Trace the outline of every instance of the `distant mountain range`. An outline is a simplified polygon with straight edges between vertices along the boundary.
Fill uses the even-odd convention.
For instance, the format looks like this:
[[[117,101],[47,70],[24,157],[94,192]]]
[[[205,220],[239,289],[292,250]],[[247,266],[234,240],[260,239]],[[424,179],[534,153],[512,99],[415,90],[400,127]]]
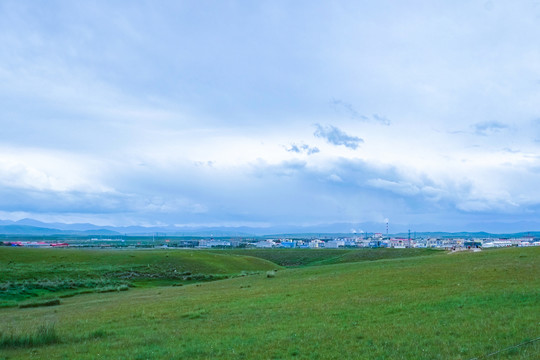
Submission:
[[[153,227],[135,226],[120,227],[110,226],[100,226],[88,223],[69,224],[63,223],[47,223],[32,219],[23,219],[18,221],[0,220],[0,235],[63,236],[119,236],[123,235],[138,236],[151,236],[156,234],[163,236],[239,237],[271,236],[292,237],[329,237],[337,235],[348,236],[359,234],[386,233],[386,224],[370,222],[360,223],[338,223],[307,226],[237,227],[194,227],[160,226]],[[540,223],[526,222],[506,224],[502,223],[484,224],[491,232],[480,232],[473,230],[481,228],[482,224],[467,224],[461,232],[449,232],[444,230],[433,232],[433,225],[418,225],[411,229],[411,236],[423,237],[427,236],[438,237],[444,236],[467,237],[522,236],[526,235],[540,236],[540,231],[523,231],[523,229],[540,229]],[[394,224],[390,225],[390,234],[394,236],[407,237],[409,228],[405,225]]]
[[[75,235],[80,236],[103,235],[121,235],[118,232],[105,229],[85,230],[61,230],[56,228],[42,227],[33,226],[25,225],[0,225],[0,234],[5,235],[31,235],[35,236],[50,235]]]

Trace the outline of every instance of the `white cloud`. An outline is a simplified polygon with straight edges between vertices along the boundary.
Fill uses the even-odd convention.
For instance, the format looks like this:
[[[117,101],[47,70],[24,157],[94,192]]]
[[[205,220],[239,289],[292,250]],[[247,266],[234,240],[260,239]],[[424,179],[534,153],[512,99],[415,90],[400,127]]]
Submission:
[[[371,179],[367,181],[368,185],[378,188],[386,190],[402,195],[417,195],[420,191],[417,186],[409,183],[391,181],[383,179]]]
[[[330,179],[330,181],[339,183],[343,182],[343,180],[340,176],[335,174],[331,174],[328,178],[329,181]]]
[[[67,153],[57,152],[48,152],[38,149],[1,148],[0,153],[0,183],[5,187],[45,191],[65,192],[70,191],[83,191],[97,193],[113,192],[114,190],[101,182],[99,167],[100,163],[91,158],[82,156],[78,157]]]

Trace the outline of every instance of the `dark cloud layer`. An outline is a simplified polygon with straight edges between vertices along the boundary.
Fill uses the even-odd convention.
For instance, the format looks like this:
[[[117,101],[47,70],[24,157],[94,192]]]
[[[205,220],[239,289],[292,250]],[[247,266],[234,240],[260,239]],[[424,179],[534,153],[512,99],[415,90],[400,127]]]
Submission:
[[[362,114],[351,104],[342,100],[336,99],[331,100],[331,105],[335,111],[348,117],[352,119],[359,120],[367,122],[368,121],[373,121],[387,126],[391,124],[391,122],[389,118],[385,116],[377,114],[372,114],[371,117]]]
[[[365,121],[369,120],[370,119],[366,116],[361,114],[354,108],[352,104],[346,102],[338,99],[334,99],[331,101],[331,105],[336,112],[342,113],[349,117],[353,119],[357,119]]]
[[[317,147],[312,147],[306,144],[294,144],[294,143],[285,149],[289,152],[294,152],[294,153],[311,155],[317,153],[321,152],[320,151]]]
[[[349,148],[353,149],[357,149],[364,140],[356,136],[352,136],[347,134],[338,128],[331,125],[323,126],[319,124],[316,124],[316,130],[313,134],[317,137],[325,139],[327,142],[337,146],[342,145]]]
[[[498,122],[494,121],[491,121],[487,122],[483,122],[474,124],[473,126],[475,134],[479,135],[486,136],[491,134],[500,132],[509,128],[509,126],[505,124]]]

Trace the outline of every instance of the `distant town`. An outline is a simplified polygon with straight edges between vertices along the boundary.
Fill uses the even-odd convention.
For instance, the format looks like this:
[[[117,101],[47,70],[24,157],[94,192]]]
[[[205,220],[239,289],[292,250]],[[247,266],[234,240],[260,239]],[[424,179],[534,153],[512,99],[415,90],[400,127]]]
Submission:
[[[223,237],[219,238],[209,237],[200,238],[168,237],[164,234],[152,236],[138,237],[122,236],[113,238],[109,237],[101,237],[61,239],[41,239],[20,237],[1,241],[0,245],[41,248],[58,247],[151,248],[197,248],[201,249],[226,248],[301,249],[313,249],[368,248],[435,248],[451,250],[477,249],[503,247],[517,247],[540,246],[540,238],[535,236],[507,237],[488,237],[484,238],[468,237],[396,237],[379,233],[369,235],[353,236],[321,236],[261,238],[231,238]]]

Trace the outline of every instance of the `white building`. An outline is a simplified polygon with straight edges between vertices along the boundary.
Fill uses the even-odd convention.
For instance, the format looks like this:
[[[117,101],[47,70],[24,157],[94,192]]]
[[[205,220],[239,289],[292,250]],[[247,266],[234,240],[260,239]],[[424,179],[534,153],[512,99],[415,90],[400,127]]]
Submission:
[[[323,246],[321,245],[325,243],[324,242],[320,240],[316,239],[309,242],[309,247],[312,248],[318,248]]]
[[[263,240],[265,241],[260,241],[255,244],[256,247],[259,248],[272,248],[276,246],[276,244],[274,241],[270,240]]]
[[[336,248],[343,247],[345,246],[345,242],[342,240],[330,240],[332,241],[327,241],[324,245],[325,248]]]
[[[222,247],[229,247],[231,246],[231,242],[230,241],[222,240],[200,240],[199,243],[199,247],[203,248]]]

